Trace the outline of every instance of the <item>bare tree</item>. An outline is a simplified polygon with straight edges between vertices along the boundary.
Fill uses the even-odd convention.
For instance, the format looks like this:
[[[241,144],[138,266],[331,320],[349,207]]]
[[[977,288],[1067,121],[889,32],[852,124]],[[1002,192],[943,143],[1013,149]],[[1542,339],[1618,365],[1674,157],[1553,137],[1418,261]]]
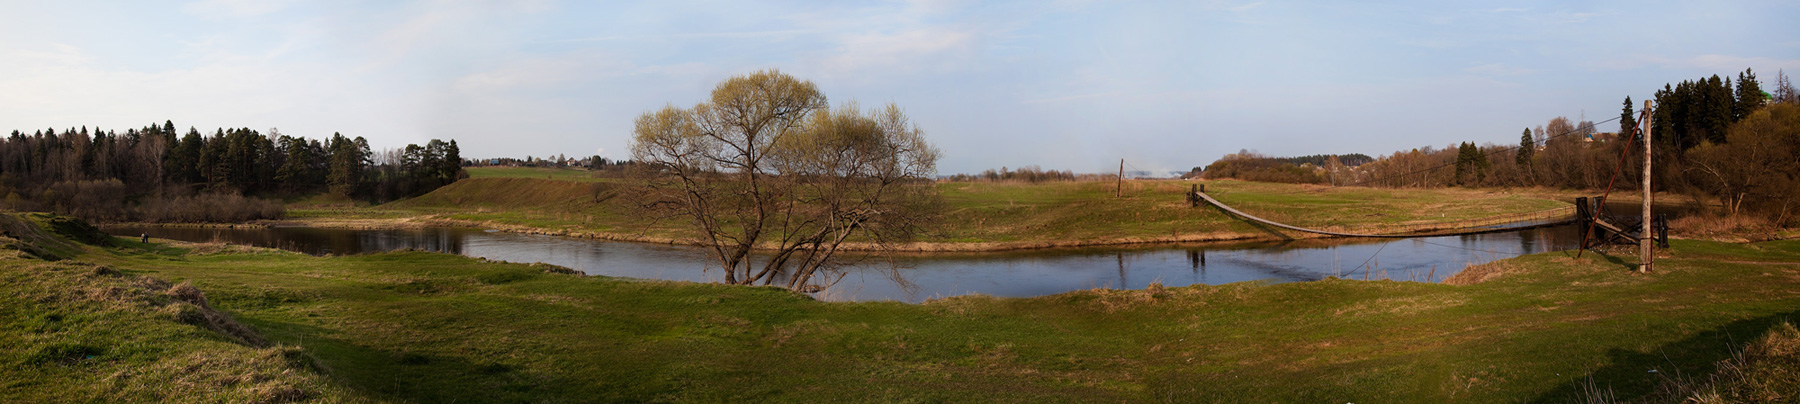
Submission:
[[[631,151],[645,182],[642,204],[665,214],[689,218],[731,284],[772,284],[782,277],[790,289],[812,291],[826,287],[812,282],[814,276],[837,266],[836,254],[845,242],[861,237],[880,245],[908,238],[933,207],[932,181],[938,153],[895,106],[865,113],[852,104],[835,110],[827,108],[825,97],[812,84],[773,70],[726,79],[713,90],[711,100],[687,110],[670,106],[638,117]],[[769,251],[764,257],[751,254],[757,248]]]
[[[1735,214],[1745,211],[1760,213],[1778,224],[1784,225],[1793,220],[1796,210],[1800,210],[1800,145],[1800,106],[1781,104],[1760,110],[1730,127],[1728,143],[1720,144],[1705,142],[1687,151],[1689,165],[1686,170],[1692,182],[1717,196],[1728,213]]]

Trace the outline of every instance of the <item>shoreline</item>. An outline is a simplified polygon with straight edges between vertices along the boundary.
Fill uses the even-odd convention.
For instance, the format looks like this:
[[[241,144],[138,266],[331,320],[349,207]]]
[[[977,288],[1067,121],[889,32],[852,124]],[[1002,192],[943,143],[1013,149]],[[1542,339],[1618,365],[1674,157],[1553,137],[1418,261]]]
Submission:
[[[1191,243],[1242,242],[1268,242],[1331,239],[1358,239],[1362,237],[1344,237],[1307,233],[1287,234],[1267,232],[1253,233],[1226,231],[1179,234],[1166,236],[1107,238],[1076,240],[941,242],[919,241],[893,244],[885,247],[867,242],[846,242],[838,251],[853,252],[950,253],[992,253],[1037,250]],[[375,219],[294,219],[262,220],[244,223],[106,223],[103,227],[238,228],[304,227],[361,230],[400,230],[445,227],[475,228],[521,234],[543,235],[608,241],[671,245],[705,246],[700,240],[623,233],[551,229],[495,222],[440,218],[426,215],[403,218]],[[1429,226],[1412,228],[1420,232],[1442,231],[1484,227]],[[759,246],[756,250],[769,250],[773,248]],[[1419,237],[1433,237],[1429,233]]]

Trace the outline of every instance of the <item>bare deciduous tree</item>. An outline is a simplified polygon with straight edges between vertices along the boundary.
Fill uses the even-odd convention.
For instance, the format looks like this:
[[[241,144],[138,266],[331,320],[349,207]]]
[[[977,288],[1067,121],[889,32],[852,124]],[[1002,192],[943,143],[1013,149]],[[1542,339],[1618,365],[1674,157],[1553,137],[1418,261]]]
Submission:
[[[1758,110],[1742,121],[1730,127],[1728,143],[1716,145],[1706,142],[1687,151],[1689,164],[1686,170],[1693,183],[1717,196],[1728,213],[1736,214],[1747,210],[1762,214],[1781,226],[1794,221],[1796,210],[1800,210],[1800,146],[1800,106],[1781,104]]]
[[[837,266],[837,253],[845,243],[860,237],[881,245],[908,238],[935,206],[931,179],[938,153],[895,105],[865,113],[852,104],[836,109],[827,108],[825,97],[812,84],[772,70],[727,79],[713,90],[711,100],[688,109],[669,106],[637,118],[631,155],[640,165],[644,194],[638,196],[644,205],[662,213],[689,218],[724,272],[726,284],[772,284],[780,280],[793,290],[817,290],[823,287],[812,278]],[[764,257],[751,254],[757,248],[769,251]]]

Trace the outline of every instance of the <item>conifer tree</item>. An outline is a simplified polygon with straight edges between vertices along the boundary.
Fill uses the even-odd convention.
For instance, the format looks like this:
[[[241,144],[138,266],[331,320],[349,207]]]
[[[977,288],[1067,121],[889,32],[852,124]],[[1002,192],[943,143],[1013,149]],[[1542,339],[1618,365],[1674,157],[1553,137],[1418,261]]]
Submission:
[[[1764,98],[1764,93],[1752,70],[1747,68],[1744,72],[1739,74],[1735,97],[1732,122],[1736,122],[1742,120],[1762,105]]]
[[[1631,138],[1636,136],[1635,132],[1637,128],[1638,124],[1635,117],[1634,106],[1631,97],[1627,96],[1624,101],[1620,119],[1620,130],[1618,135],[1620,140]]]
[[[1516,162],[1518,166],[1523,167],[1528,166],[1532,159],[1536,146],[1535,141],[1533,140],[1530,128],[1527,128],[1523,131],[1519,147],[1516,153]]]

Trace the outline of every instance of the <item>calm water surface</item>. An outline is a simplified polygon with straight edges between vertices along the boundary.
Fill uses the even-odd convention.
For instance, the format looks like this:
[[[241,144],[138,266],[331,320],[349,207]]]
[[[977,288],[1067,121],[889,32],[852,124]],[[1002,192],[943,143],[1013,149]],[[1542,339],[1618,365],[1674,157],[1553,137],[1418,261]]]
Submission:
[[[906,254],[889,260],[865,256],[844,271],[842,280],[819,297],[828,300],[891,300],[918,302],[926,299],[975,293],[1011,297],[1037,296],[1098,287],[1140,289],[1154,282],[1169,286],[1257,281],[1289,282],[1317,280],[1332,276],[1356,279],[1386,279],[1436,282],[1458,273],[1466,266],[1529,253],[1571,249],[1580,242],[1573,225],[1488,234],[1393,240],[1312,240],[1227,244],[1162,245],[1150,247],[1064,249],[972,254]],[[286,249],[311,254],[356,254],[404,249],[426,250],[521,263],[541,262],[573,268],[591,275],[671,280],[710,281],[723,278],[704,250],[692,247],[619,242],[456,228],[408,230],[355,230],[294,227],[218,229],[142,227],[110,227],[108,232],[133,237],[148,233],[151,237],[200,242],[217,241]],[[906,282],[895,281],[898,273]]]

